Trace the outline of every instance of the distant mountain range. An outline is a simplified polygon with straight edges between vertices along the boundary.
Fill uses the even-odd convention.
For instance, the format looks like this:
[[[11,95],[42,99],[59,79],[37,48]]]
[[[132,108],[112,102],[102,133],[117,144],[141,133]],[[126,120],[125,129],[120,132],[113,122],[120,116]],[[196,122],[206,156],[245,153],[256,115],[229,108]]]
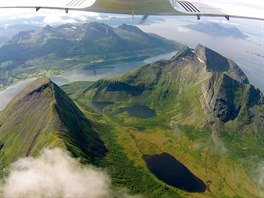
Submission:
[[[239,30],[238,28],[234,27],[226,27],[217,23],[209,22],[208,23],[204,23],[190,24],[185,27],[187,27],[194,30],[207,34],[212,36],[223,37],[232,37],[242,39],[246,39],[247,37],[247,35],[246,35]]]
[[[39,30],[31,31],[23,31],[12,37],[11,40],[0,48],[1,63],[0,72],[0,83],[9,83],[16,79],[22,79],[28,76],[35,76],[45,73],[53,73],[57,74],[67,70],[86,68],[94,66],[98,64],[105,64],[110,61],[111,62],[126,60],[142,60],[149,57],[174,50],[179,49],[182,45],[176,43],[156,35],[148,33],[145,33],[135,26],[130,26],[124,24],[116,28],[111,27],[107,25],[95,22],[91,22],[93,23],[76,25],[70,24],[63,25],[56,27],[47,26]]]
[[[165,39],[153,34],[146,34],[138,28],[134,26],[122,25],[116,28],[113,28],[107,25],[95,22],[79,25],[68,24],[55,27],[47,26],[38,31],[23,31],[13,37],[9,43],[1,48],[2,61],[15,61],[24,62],[30,59],[51,55],[54,55],[59,58],[71,57],[92,56],[103,58],[112,58],[116,56],[119,57],[122,55],[131,56],[136,55],[142,50],[148,49],[165,51],[171,49],[175,49],[175,44]],[[164,50],[160,49],[165,48]]]
[[[0,36],[0,46],[6,42],[8,41],[8,37],[2,36]],[[1,30],[0,29],[0,31],[1,31]]]
[[[22,31],[29,31],[38,30],[42,28],[39,26],[27,24],[17,24],[15,25],[10,25],[2,27],[0,25],[1,36],[5,37],[6,39],[7,37],[7,40],[11,39],[12,37]]]

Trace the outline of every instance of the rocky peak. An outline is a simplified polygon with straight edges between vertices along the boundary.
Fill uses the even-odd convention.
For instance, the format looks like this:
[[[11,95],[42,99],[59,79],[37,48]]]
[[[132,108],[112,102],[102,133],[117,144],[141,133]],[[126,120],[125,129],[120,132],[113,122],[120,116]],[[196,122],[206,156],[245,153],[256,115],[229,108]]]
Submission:
[[[197,57],[200,61],[205,63],[206,69],[209,72],[225,72],[229,70],[229,64],[228,59],[224,57],[216,52],[210,49],[199,44],[195,49],[195,50]]]
[[[192,57],[194,56],[194,52],[191,48],[187,47],[185,47],[185,48],[178,52],[177,53],[176,55],[171,58],[171,61],[178,61],[179,58],[183,58]]]
[[[99,39],[103,37],[110,37],[114,35],[116,35],[112,27],[109,26],[105,24],[96,22],[92,22],[88,24],[83,37],[82,39],[87,40],[94,40]]]
[[[52,26],[48,25],[47,25],[41,29],[44,31],[49,32],[50,32],[54,30],[54,28]]]
[[[139,33],[143,33],[138,27],[130,25],[124,24],[121,25],[117,28],[120,29],[127,31]]]
[[[32,34],[35,32],[31,30],[29,31],[22,31],[12,37],[11,43],[15,43],[20,44],[18,43],[23,43],[29,39],[30,39],[32,35]]]
[[[232,78],[242,83],[249,83],[247,76],[244,73],[238,66],[235,62],[210,49],[200,44],[195,48],[195,50],[196,56],[199,61],[205,64],[206,70],[207,72],[216,73],[214,72],[222,73],[228,75]]]

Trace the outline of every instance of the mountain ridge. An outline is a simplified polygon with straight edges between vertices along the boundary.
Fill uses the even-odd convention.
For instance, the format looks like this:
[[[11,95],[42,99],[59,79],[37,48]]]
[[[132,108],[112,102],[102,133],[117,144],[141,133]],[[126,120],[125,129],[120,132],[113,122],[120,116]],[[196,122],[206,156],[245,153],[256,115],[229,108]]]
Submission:
[[[74,83],[69,86],[63,86],[79,106],[83,114],[69,100],[68,96],[46,78],[37,81],[27,88],[4,110],[6,115],[0,114],[0,125],[2,119],[4,124],[0,128],[0,159],[12,156],[8,150],[18,152],[7,140],[3,131],[8,131],[8,121],[11,128],[18,125],[20,133],[25,134],[25,129],[21,127],[20,122],[27,126],[32,123],[32,127],[38,126],[42,128],[43,120],[48,120],[48,128],[55,129],[56,133],[62,135],[58,138],[45,138],[44,143],[40,140],[33,144],[32,154],[44,145],[57,146],[70,150],[74,156],[78,156],[86,162],[94,162],[90,154],[103,157],[106,151],[102,143],[93,132],[99,132],[107,148],[107,158],[103,162],[112,178],[113,185],[127,187],[133,193],[149,197],[258,197],[259,191],[257,184],[253,182],[254,174],[250,174],[250,169],[260,162],[263,157],[263,118],[263,96],[259,90],[250,85],[242,70],[232,61],[199,44],[196,49],[186,48],[179,52],[169,60],[162,60],[154,62],[123,75],[112,78],[103,79],[93,83]],[[173,187],[166,179],[172,174],[168,171],[162,175],[165,179],[159,179],[158,174],[153,174],[151,166],[144,160],[144,156],[155,157],[163,153],[173,161],[177,160],[181,164],[203,183],[203,190],[199,193],[191,193],[182,187],[185,177],[178,179],[179,185]],[[166,164],[166,158],[161,157],[163,170],[174,170],[175,166],[169,168]],[[13,140],[18,142],[25,141],[19,139],[19,132],[12,137],[8,137],[9,141]],[[57,119],[36,119],[41,115],[51,115]],[[94,111],[91,103],[100,105],[101,111]],[[34,132],[26,135],[31,139],[36,137]],[[82,142],[83,138],[93,145],[90,145]],[[87,133],[80,134],[83,128],[87,129]],[[211,60],[215,55],[220,62]],[[144,114],[144,116],[138,116],[138,112]],[[247,118],[246,113],[251,118],[247,122]],[[15,146],[21,148],[21,143]],[[191,187],[187,181],[187,188]],[[30,145],[26,144],[29,151]],[[16,104],[19,108],[14,108]]]
[[[98,159],[102,158],[106,155],[107,151],[101,138],[93,128],[92,123],[83,114],[65,93],[55,84],[45,77],[43,77],[33,82],[12,99],[5,109],[0,112],[0,139],[3,144],[1,151],[5,157],[5,161],[8,165],[19,157],[35,155],[44,147],[50,147],[52,148],[57,146],[71,151],[74,156],[79,157],[84,161],[94,162]]]
[[[125,75],[108,80],[100,80],[92,85],[83,95],[85,97],[90,100],[99,101],[120,102],[129,100],[137,103],[141,101],[145,101],[151,106],[163,112],[165,107],[172,108],[170,104],[174,100],[182,95],[186,90],[191,89],[196,86],[200,87],[197,94],[201,94],[201,102],[211,113],[207,120],[211,120],[210,115],[216,119],[220,119],[222,123],[234,122],[238,129],[246,130],[247,125],[251,125],[253,130],[261,131],[264,130],[264,121],[262,117],[257,115],[263,115],[263,96],[261,92],[248,82],[248,78],[235,62],[226,58],[214,51],[199,44],[194,50],[187,48],[179,52],[169,60],[161,60],[152,64],[148,64],[136,70]],[[255,101],[254,104],[249,105],[250,101]],[[257,127],[253,127],[254,122]],[[206,117],[206,113],[203,115]]]
[[[180,190],[171,188],[166,191],[159,187],[148,197],[167,197],[163,193],[171,191],[181,193],[179,197],[259,197],[260,189],[255,179],[257,165],[263,161],[264,113],[263,94],[248,82],[248,78],[235,62],[204,46],[199,45],[194,49],[186,48],[180,51],[169,60],[160,60],[143,66],[120,76],[100,80],[80,89],[78,95],[73,95],[76,101],[88,109],[94,109],[97,113],[96,104],[101,110],[97,112],[102,116],[100,122],[105,122],[114,127],[114,136],[119,144],[123,147],[122,151],[128,156],[139,170],[148,170],[152,173],[144,184],[152,179],[159,180],[157,184],[166,184],[169,188],[170,183],[166,181],[171,174],[161,176],[153,170],[156,166],[143,160],[145,155],[155,158],[162,153],[168,154],[181,163],[206,184],[206,190],[202,193],[194,194],[184,193]],[[129,188],[136,191],[142,189],[128,177],[126,172],[123,180],[128,182]],[[112,175],[118,182],[122,173]],[[168,164],[163,170],[171,170]],[[166,160],[162,158],[162,164],[166,164]],[[177,197],[173,193],[169,197]]]
[[[159,37],[153,34],[149,34],[145,33],[135,26],[133,27],[129,25],[122,25],[116,28],[114,28],[105,24],[96,22],[90,22],[92,23],[79,25],[67,24],[56,27],[52,27],[48,25],[37,31],[27,31],[21,32],[14,36],[9,42],[9,44],[2,46],[2,51],[3,62],[14,59],[6,55],[11,51],[15,49],[11,46],[17,46],[17,48],[24,49],[23,56],[17,57],[15,58],[19,61],[25,61],[33,57],[45,56],[54,53],[56,56],[61,57],[88,55],[96,55],[100,57],[104,56],[103,52],[115,53],[119,52],[120,54],[124,50],[128,52],[142,49],[155,48],[175,49],[175,45],[162,37]],[[58,47],[62,40],[64,43],[63,51],[60,51]],[[107,45],[108,43],[113,45],[111,46]],[[105,41],[104,45],[101,41]],[[99,50],[101,54],[97,54]],[[55,48],[50,48],[51,45]],[[143,46],[141,42],[145,43]],[[48,52],[46,48],[50,50]],[[121,41],[123,44],[120,45]]]

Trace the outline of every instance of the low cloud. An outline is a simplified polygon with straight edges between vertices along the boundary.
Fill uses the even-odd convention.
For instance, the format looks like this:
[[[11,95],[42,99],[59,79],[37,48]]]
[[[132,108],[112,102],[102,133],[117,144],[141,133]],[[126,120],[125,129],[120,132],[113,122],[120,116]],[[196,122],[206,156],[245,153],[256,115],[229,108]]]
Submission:
[[[3,197],[6,198],[12,197],[27,198],[43,198],[60,197],[67,198],[78,197],[101,198],[108,198],[116,196],[116,194],[121,197],[130,197],[125,190],[112,190],[110,177],[103,171],[92,166],[83,165],[77,160],[73,158],[67,153],[59,149],[44,149],[39,157],[35,158],[23,158],[12,164],[8,177],[4,179],[3,190]],[[1,191],[1,185],[0,187],[0,193]]]
[[[255,177],[255,184],[256,182],[259,187],[260,187],[261,191],[262,191],[260,196],[263,197],[264,197],[264,162],[260,163],[260,164],[256,170]]]

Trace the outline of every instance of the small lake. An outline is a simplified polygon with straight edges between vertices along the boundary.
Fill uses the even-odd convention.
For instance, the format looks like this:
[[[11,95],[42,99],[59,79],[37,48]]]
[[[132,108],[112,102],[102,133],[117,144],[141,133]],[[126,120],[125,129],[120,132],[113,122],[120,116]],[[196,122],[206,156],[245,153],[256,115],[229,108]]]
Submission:
[[[108,105],[114,104],[110,102],[90,102],[86,104],[88,105],[88,106],[92,108],[96,111],[100,113],[103,113],[103,109]]]
[[[134,117],[138,118],[145,119],[151,118],[156,116],[156,112],[154,109],[150,109],[148,106],[140,105],[135,105],[137,106],[127,107],[121,108],[113,112],[113,115],[117,115],[122,113],[127,112],[130,117]]]
[[[149,155],[144,154],[142,157],[146,163],[148,169],[160,180],[166,183],[167,184],[187,192],[204,192],[207,188],[206,184],[200,179],[193,174],[190,170],[175,158],[169,154],[167,153],[161,153],[163,154]]]
[[[145,131],[147,129],[145,127],[137,126],[139,127],[134,127],[139,131]]]

